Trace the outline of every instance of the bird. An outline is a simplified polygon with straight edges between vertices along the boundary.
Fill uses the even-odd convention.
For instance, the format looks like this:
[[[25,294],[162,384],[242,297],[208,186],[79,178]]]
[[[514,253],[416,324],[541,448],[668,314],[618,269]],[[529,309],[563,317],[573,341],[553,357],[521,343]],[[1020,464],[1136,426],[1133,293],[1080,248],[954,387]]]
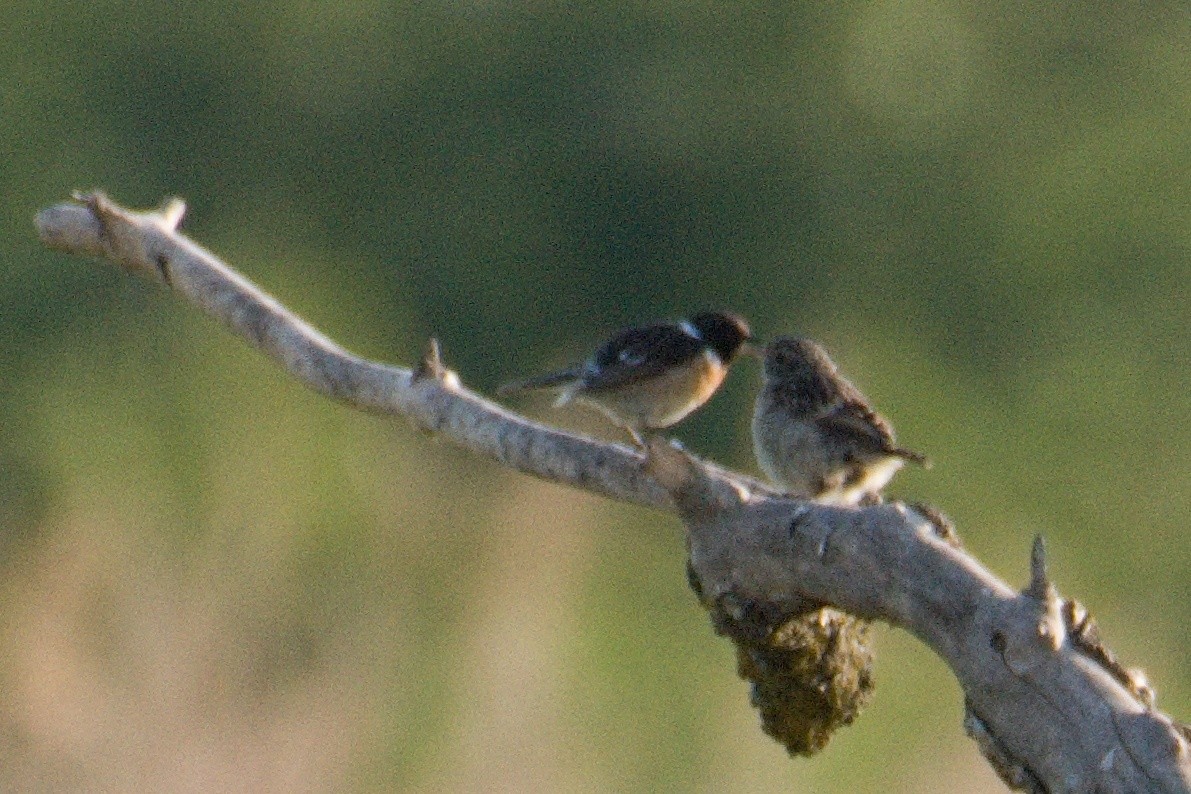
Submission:
[[[896,445],[892,425],[873,409],[864,395],[843,376],[822,346],[807,338],[779,337],[768,342],[763,352],[763,386],[756,399],[752,425],[754,452],[761,470],[789,495],[829,504],[850,505],[878,503],[881,490],[907,461],[929,467],[929,459],[917,452]]]
[[[672,426],[706,403],[722,384],[733,361],[741,352],[751,352],[751,332],[746,320],[735,314],[718,310],[695,314],[685,321],[656,323],[623,328],[602,343],[586,361],[555,372],[505,384],[498,389],[499,394],[541,389],[559,390],[555,408],[577,402],[595,408],[628,432],[639,447],[646,448],[644,432]]]

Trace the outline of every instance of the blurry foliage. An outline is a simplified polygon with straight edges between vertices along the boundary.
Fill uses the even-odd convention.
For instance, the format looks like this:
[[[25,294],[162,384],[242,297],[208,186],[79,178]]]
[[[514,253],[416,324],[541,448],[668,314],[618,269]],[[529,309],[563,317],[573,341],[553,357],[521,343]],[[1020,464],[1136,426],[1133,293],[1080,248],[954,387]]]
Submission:
[[[1191,247],[1191,17],[1179,3],[1090,6],[1082,3],[608,3],[587,7],[495,3],[7,3],[0,32],[0,337],[0,565],[4,565],[0,777],[9,787],[175,788],[194,780],[316,787],[714,788],[917,791],[999,786],[960,733],[961,698],[937,662],[895,633],[880,636],[875,705],[818,759],[793,763],[758,730],[726,642],[715,639],[684,584],[677,523],[519,479],[395,425],[354,414],[306,393],[218,328],[153,287],[40,249],[28,219],[75,188],[101,187],[134,206],[179,193],[191,202],[190,233],[346,345],[367,355],[407,364],[432,332],[467,382],[483,387],[585,354],[593,340],[622,323],[721,306],[745,312],[759,332],[817,335],[935,469],[902,474],[893,492],[939,503],[955,520],[968,546],[1012,581],[1024,581],[1030,537],[1046,532],[1060,588],[1087,604],[1126,663],[1146,666],[1164,708],[1191,714],[1191,599],[1188,264]],[[674,431],[695,448],[748,469],[747,415],[756,374],[745,361],[709,409]],[[564,413],[555,419],[600,431],[600,423]]]

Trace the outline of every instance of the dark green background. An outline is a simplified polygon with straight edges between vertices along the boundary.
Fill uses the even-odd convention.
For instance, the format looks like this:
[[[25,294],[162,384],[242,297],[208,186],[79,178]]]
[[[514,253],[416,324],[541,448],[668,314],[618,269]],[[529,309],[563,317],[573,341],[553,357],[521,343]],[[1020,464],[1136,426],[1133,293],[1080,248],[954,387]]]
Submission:
[[[714,637],[684,580],[682,535],[676,520],[516,477],[393,423],[353,413],[304,391],[227,333],[163,291],[99,264],[43,251],[32,232],[32,214],[79,188],[101,187],[123,203],[146,207],[177,193],[191,205],[185,230],[351,350],[409,364],[432,333],[467,383],[480,389],[575,358],[617,325],[720,306],[746,314],[760,336],[792,331],[817,336],[935,469],[902,473],[891,491],[935,503],[954,518],[969,549],[1010,582],[1024,582],[1032,536],[1045,533],[1059,589],[1087,604],[1125,663],[1145,667],[1166,710],[1191,717],[1191,592],[1188,284],[1191,280],[1191,14],[1184,3],[889,2],[820,4],[220,3],[4,3],[0,32],[0,676],[0,780],[4,787],[370,789],[997,791],[999,786],[961,731],[961,695],[939,661],[903,634],[881,629],[877,702],[818,759],[791,761],[758,730],[726,643]],[[757,367],[743,361],[720,397],[674,433],[695,449],[752,471],[747,426]],[[597,433],[608,428],[578,412],[551,417]],[[545,416],[546,401],[517,404]]]

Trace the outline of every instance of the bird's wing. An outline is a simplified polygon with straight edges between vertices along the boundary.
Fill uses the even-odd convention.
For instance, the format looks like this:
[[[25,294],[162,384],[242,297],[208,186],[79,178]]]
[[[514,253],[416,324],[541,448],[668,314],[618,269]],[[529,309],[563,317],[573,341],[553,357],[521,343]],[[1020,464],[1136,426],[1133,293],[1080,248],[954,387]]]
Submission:
[[[662,374],[674,367],[691,361],[702,354],[705,345],[676,326],[670,325],[655,325],[627,329],[615,335],[597,350],[583,373],[583,387],[586,392],[617,388]]]
[[[825,431],[842,437],[872,451],[885,451],[893,448],[893,440],[892,429],[886,420],[861,401],[842,399],[834,402],[815,418],[815,423]]]
[[[864,400],[842,399],[834,403],[815,419],[816,424],[825,431],[846,439],[865,451],[895,456],[925,466],[931,465],[927,457],[917,452],[896,445],[891,425],[884,417],[877,413]]]

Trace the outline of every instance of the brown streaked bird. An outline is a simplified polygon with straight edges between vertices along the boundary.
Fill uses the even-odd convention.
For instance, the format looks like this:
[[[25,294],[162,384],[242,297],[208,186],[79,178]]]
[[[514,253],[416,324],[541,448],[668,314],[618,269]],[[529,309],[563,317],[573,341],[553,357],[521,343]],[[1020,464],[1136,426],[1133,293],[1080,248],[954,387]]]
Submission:
[[[879,493],[906,461],[929,467],[927,457],[896,445],[891,424],[872,408],[862,393],[843,377],[822,346],[806,338],[780,337],[767,344],[764,353],[763,388],[757,397],[752,424],[754,450],[759,466],[772,481],[792,495],[831,504],[848,505],[879,501]]]
[[[703,312],[681,322],[653,324],[622,329],[601,345],[586,362],[559,371],[507,384],[498,389],[498,394],[534,389],[560,389],[555,408],[577,401],[595,408],[629,432],[636,444],[645,447],[643,432],[673,426],[708,401],[722,383],[735,356],[749,348],[750,330],[743,318],[727,312]]]

